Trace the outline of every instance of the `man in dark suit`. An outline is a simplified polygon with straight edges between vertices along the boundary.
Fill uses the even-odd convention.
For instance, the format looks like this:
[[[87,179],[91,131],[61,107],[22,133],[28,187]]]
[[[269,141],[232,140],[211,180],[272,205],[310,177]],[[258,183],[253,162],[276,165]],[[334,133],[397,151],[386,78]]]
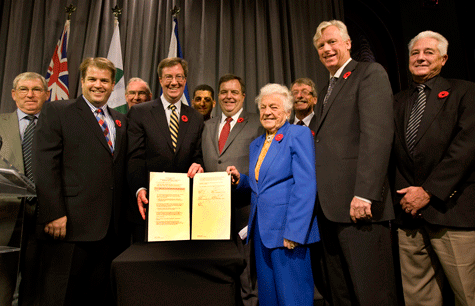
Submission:
[[[82,92],[82,96],[75,100],[65,101],[55,101],[45,104],[39,120],[34,141],[34,170],[38,201],[38,228],[46,236],[42,246],[41,271],[38,283],[42,287],[40,298],[40,305],[83,305],[92,304],[109,305],[113,304],[110,282],[110,265],[113,258],[118,255],[117,237],[121,212],[126,200],[125,167],[127,122],[125,116],[109,108],[106,104],[113,89],[116,71],[113,63],[104,58],[87,58],[80,64]]]
[[[202,138],[202,147],[204,162],[204,170],[208,172],[226,171],[227,166],[234,165],[247,175],[249,167],[249,145],[254,139],[263,134],[264,130],[260,124],[259,115],[247,112],[243,107],[245,96],[245,84],[241,78],[232,74],[226,74],[219,79],[218,102],[223,113],[205,122]],[[250,193],[242,193],[233,191],[232,197],[233,217],[233,227],[232,234],[237,243],[238,248],[245,259],[246,267],[241,276],[241,295],[244,305],[258,305],[256,272],[250,258],[251,251],[250,246],[243,244],[244,235],[239,236],[239,232],[246,228],[249,217],[250,207]],[[227,118],[231,118],[231,122],[227,123]]]
[[[294,102],[293,110],[294,112],[294,117],[292,118],[290,123],[307,126],[314,132],[315,132],[317,125],[316,117],[314,112],[314,108],[317,102],[317,94],[315,84],[311,79],[307,78],[298,78],[292,83],[291,88],[291,92],[293,96]]]
[[[397,193],[395,201],[398,229],[399,249],[404,295],[406,305],[426,304],[439,305],[443,304],[442,285],[446,277],[454,293],[456,305],[475,305],[475,84],[467,81],[443,78],[439,75],[448,58],[447,52],[448,42],[441,34],[426,30],[413,38],[409,44],[409,69],[413,77],[413,83],[410,88],[401,92],[395,96],[394,112],[396,133],[393,153],[396,166],[395,189]]]
[[[25,72],[18,75],[13,82],[12,97],[18,107],[14,112],[0,115],[0,134],[3,140],[0,155],[13,165],[16,169],[31,179],[32,177],[31,160],[32,156],[24,158],[25,150],[30,151],[32,138],[27,135],[33,133],[43,105],[50,95],[46,81],[43,76],[33,72]],[[21,276],[21,283],[19,299],[19,305],[31,305],[35,296],[38,264],[37,257],[37,245],[34,233],[36,216],[35,211],[37,202],[35,198],[29,198],[25,200],[25,206],[20,210],[21,199],[2,199],[2,211],[10,213],[2,216],[2,232],[0,236],[0,245],[12,245],[19,246],[19,236],[11,235],[18,218],[23,218],[23,231],[22,235],[20,268]],[[11,305],[18,269],[18,253],[1,253],[0,258],[0,305]],[[11,226],[4,227],[10,222]]]
[[[397,303],[389,224],[394,215],[387,179],[387,172],[393,136],[392,104],[393,100],[391,88],[387,74],[380,64],[356,62],[350,58],[351,41],[345,25],[341,21],[333,20],[323,22],[318,26],[314,39],[314,44],[318,52],[320,60],[331,74],[330,84],[320,93],[315,112],[318,124],[315,136],[316,164],[319,210],[319,222],[324,250],[324,257],[328,271],[329,282],[334,305],[396,305]]]
[[[143,220],[145,220],[145,211],[144,204],[148,204],[147,193],[150,172],[168,172],[187,173],[191,178],[198,172],[203,172],[202,164],[201,137],[203,126],[203,116],[194,109],[182,103],[184,89],[188,72],[188,66],[186,61],[180,58],[166,58],[159,63],[158,70],[159,78],[163,93],[159,99],[133,106],[128,113],[129,122],[128,135],[128,180],[130,189],[137,199],[138,210]],[[143,223],[142,233],[145,233],[145,223]]]

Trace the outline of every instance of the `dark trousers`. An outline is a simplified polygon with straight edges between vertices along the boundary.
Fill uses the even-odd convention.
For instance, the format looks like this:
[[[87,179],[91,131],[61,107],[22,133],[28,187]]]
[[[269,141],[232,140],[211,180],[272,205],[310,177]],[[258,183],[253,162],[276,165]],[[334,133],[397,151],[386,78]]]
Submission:
[[[389,222],[373,223],[360,223],[356,224],[338,223],[333,222],[320,215],[319,226],[323,244],[324,258],[328,274],[330,288],[334,305],[365,305],[369,306],[378,305],[397,305],[397,298]]]
[[[114,301],[112,293],[110,275],[110,270],[112,259],[119,254],[117,247],[117,240],[112,237],[112,234],[108,234],[103,240],[90,242],[68,242],[48,240],[42,243],[42,252],[41,256],[42,264],[40,274],[39,284],[43,286],[40,295],[40,305],[114,305]]]

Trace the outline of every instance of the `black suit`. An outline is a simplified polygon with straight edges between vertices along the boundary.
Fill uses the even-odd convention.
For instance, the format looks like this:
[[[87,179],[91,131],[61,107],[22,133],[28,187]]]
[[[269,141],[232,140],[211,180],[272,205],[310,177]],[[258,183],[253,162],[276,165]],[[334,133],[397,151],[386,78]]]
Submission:
[[[392,92],[387,75],[383,67],[375,63],[361,63],[351,60],[343,70],[334,87],[323,112],[322,107],[327,88],[320,93],[315,112],[318,124],[315,133],[316,164],[319,210],[319,222],[334,304],[385,305],[396,305],[396,297],[388,220],[393,219],[394,214],[386,176],[393,136],[392,111]],[[371,222],[360,221],[356,224],[350,221],[350,203],[355,195],[372,201],[371,210],[373,217]]]
[[[77,100],[48,102],[44,106],[36,130],[33,148],[35,157],[33,166],[38,198],[38,232],[43,235],[43,225],[67,215],[66,236],[63,240],[52,241],[51,237],[46,237],[41,284],[45,284],[43,300],[44,304],[53,303],[48,299],[59,297],[60,301],[65,290],[70,290],[72,286],[77,287],[77,284],[71,284],[72,279],[70,276],[68,287],[68,275],[82,274],[80,270],[86,267],[80,260],[76,260],[78,249],[104,250],[100,256],[103,263],[98,269],[107,269],[116,251],[113,243],[119,230],[119,221],[126,194],[125,175],[126,139],[127,122],[125,116],[111,109],[107,109],[115,123],[116,135],[113,155],[106,141],[102,130],[90,108],[81,96]],[[108,271],[102,271],[102,274],[90,278],[100,281],[108,281]],[[86,251],[82,258],[89,258],[90,252]],[[93,284],[81,284],[86,288],[93,287]],[[64,268],[68,272],[64,280]],[[55,278],[59,275],[63,278]]]
[[[430,192],[432,196],[429,203],[419,211],[423,218],[413,218],[402,210],[400,202],[403,194],[395,194],[394,204],[397,217],[400,256],[404,294],[407,304],[420,300],[443,301],[439,277],[447,278],[460,304],[472,305],[475,301],[473,296],[475,280],[473,273],[475,258],[473,250],[475,246],[475,140],[475,84],[467,81],[446,79],[436,76],[424,84],[428,87],[426,105],[416,137],[413,154],[409,152],[405,136],[412,106],[416,99],[417,93],[414,86],[396,95],[394,108],[396,131],[393,155],[396,167],[395,176],[395,191],[411,186],[421,187]]]
[[[421,186],[431,192],[434,196],[430,204],[421,211],[424,219],[429,223],[451,227],[475,228],[475,146],[473,141],[475,137],[475,106],[474,84],[463,80],[448,80],[438,76],[434,81],[428,97],[423,117],[417,135],[414,151],[414,158],[408,153],[405,137],[405,133],[411,106],[408,102],[414,92],[414,88],[403,91],[395,96],[395,116],[396,134],[394,146],[394,155],[397,166],[395,185],[396,190],[411,186]],[[401,209],[400,201],[403,195],[395,194],[395,204],[398,223],[411,224],[420,224],[420,220],[408,217]],[[439,92],[447,91],[449,95],[443,98],[438,98]]]
[[[149,188],[149,172],[166,172],[187,173],[189,168],[194,162],[203,165],[203,161],[201,147],[201,136],[204,125],[202,115],[194,109],[183,104],[181,106],[176,152],[174,152],[166,115],[161,99],[157,99],[152,101],[146,102],[133,106],[129,111],[127,115],[129,119],[128,138],[128,179],[130,190],[133,194],[135,199],[135,194],[139,188]],[[136,199],[134,203],[135,224],[144,224],[138,211]]]

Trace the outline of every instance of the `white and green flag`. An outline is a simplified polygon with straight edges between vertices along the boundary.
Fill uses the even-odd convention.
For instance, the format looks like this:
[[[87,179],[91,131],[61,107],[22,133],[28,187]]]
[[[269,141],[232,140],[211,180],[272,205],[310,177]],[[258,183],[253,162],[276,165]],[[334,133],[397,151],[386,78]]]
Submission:
[[[115,65],[116,69],[115,86],[113,91],[108,101],[108,106],[115,109],[124,114],[127,113],[127,106],[125,98],[125,85],[123,69],[123,64],[121,48],[120,39],[119,27],[119,23],[117,19],[115,19],[114,24],[114,31],[111,42],[107,58]]]

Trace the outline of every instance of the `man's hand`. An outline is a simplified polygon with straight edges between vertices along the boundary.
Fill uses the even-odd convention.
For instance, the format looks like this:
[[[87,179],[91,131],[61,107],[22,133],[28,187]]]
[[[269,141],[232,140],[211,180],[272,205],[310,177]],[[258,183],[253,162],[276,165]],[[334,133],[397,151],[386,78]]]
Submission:
[[[66,234],[67,215],[57,219],[46,224],[44,229],[45,233],[50,235],[55,239],[64,239],[66,235]]]
[[[237,170],[235,166],[228,166],[226,170],[227,174],[230,175],[231,175],[231,181],[232,185],[237,185],[239,182],[240,178],[240,174],[238,170]]]
[[[147,190],[146,189],[142,189],[138,192],[137,197],[137,202],[139,211],[143,219],[145,220],[145,218],[146,208],[144,208],[144,204],[148,204],[147,194]]]
[[[351,202],[350,207],[350,216],[352,221],[356,223],[359,220],[368,220],[372,218],[371,207],[371,203],[368,202],[363,200],[356,197],[354,197]]]
[[[196,173],[204,173],[204,170],[201,165],[197,163],[193,163],[190,167],[188,171],[187,175],[189,178],[193,178]]]
[[[421,187],[410,186],[410,187],[405,188],[397,191],[398,194],[405,194],[403,198],[401,199],[400,203],[403,209],[406,213],[410,214],[414,217],[418,215],[418,212],[430,202],[430,195]]]

